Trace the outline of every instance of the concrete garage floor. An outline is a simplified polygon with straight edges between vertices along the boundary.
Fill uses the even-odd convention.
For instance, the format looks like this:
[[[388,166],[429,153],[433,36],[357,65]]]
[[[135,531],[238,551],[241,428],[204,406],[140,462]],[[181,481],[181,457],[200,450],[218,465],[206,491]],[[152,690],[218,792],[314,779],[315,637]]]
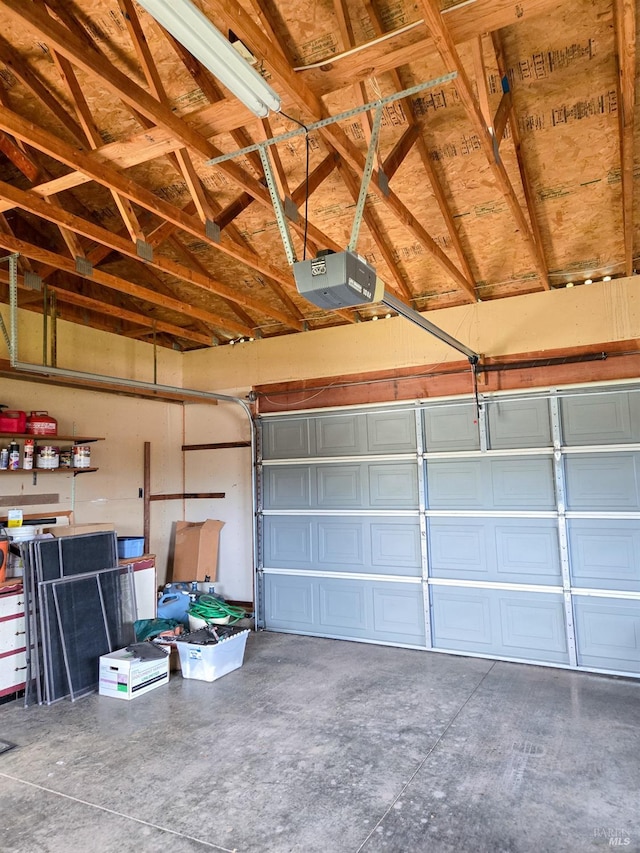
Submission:
[[[130,702],[95,695],[53,706],[24,709],[20,701],[0,706],[0,736],[18,747],[0,755],[0,849],[14,853],[144,853],[218,850],[245,853],[370,853],[548,851],[640,850],[640,682],[485,660],[288,635],[262,633],[249,636],[244,667],[212,684],[173,675],[170,683]]]

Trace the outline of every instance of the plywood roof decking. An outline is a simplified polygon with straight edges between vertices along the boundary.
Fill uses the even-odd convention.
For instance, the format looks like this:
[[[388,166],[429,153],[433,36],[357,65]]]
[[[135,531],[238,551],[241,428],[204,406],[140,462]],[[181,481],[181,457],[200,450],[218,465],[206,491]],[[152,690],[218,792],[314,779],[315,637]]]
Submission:
[[[232,30],[257,57],[259,68],[282,97],[284,112],[306,125],[455,70],[457,78],[385,107],[376,163],[357,247],[398,297],[422,311],[473,301],[502,298],[600,277],[633,274],[638,217],[634,209],[636,24],[634,0],[474,0],[470,3],[395,0],[285,0],[194,0],[224,34]],[[131,0],[0,0],[0,251],[20,253],[19,299],[26,309],[43,311],[43,301],[24,287],[23,272],[41,275],[59,317],[183,350],[224,343],[238,338],[279,335],[371,318],[380,308],[324,314],[297,295],[258,156],[244,155],[212,168],[210,158],[295,128],[283,114],[257,120]],[[300,216],[290,226],[298,259],[303,257],[304,214],[307,209],[307,253],[348,245],[369,137],[367,117],[354,116],[309,135],[309,193],[303,135],[279,144],[273,151],[282,192],[291,198]],[[205,220],[221,225],[221,242],[206,235]],[[6,269],[0,265],[0,301],[8,298]],[[377,169],[389,176],[390,193],[383,192]],[[90,262],[92,273],[78,273],[78,257]]]

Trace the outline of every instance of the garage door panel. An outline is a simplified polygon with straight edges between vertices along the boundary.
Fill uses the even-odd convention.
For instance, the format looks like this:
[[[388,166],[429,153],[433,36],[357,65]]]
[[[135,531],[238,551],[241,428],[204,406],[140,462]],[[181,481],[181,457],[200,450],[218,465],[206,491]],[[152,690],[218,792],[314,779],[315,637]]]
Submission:
[[[481,460],[470,459],[455,461],[449,460],[427,461],[426,467],[427,475],[427,501],[430,509],[482,509],[489,508],[483,488]]]
[[[640,497],[637,472],[638,453],[610,453],[601,455],[570,455],[565,460],[567,506],[568,510],[617,511],[635,511],[640,509]]]
[[[564,443],[570,446],[612,444],[635,442],[640,441],[640,396],[637,391],[619,391],[600,394],[596,393],[563,397],[560,402],[560,408]]]
[[[517,457],[501,458],[497,457],[460,460],[427,460],[427,484],[428,506],[433,509],[498,510],[554,510],[555,498],[552,461],[547,458],[521,458]]]
[[[286,466],[281,467],[264,467],[264,504],[266,509],[308,509],[312,504],[312,495],[315,490],[315,478],[313,469],[301,466]]]
[[[362,522],[357,520],[349,521],[322,520],[317,522],[318,538],[318,567],[324,567],[330,565],[341,566],[343,570],[348,567],[354,570],[362,571],[366,565],[365,558],[363,528]]]
[[[487,406],[489,437],[488,446],[492,449],[501,449],[547,447],[552,445],[551,424],[548,399],[532,399],[526,400],[490,401]]]
[[[484,461],[490,465],[492,494],[492,506],[499,509],[544,510],[553,510],[555,506],[555,498],[552,463],[550,459],[544,458],[522,459],[508,458],[510,459],[493,459]]]
[[[364,633],[371,633],[371,608],[367,606],[368,589],[366,584],[342,580],[321,579],[317,581],[319,593],[318,600],[319,604],[318,621],[321,628],[331,633],[338,633],[342,630],[347,629],[351,632]]]
[[[503,648],[511,650],[510,654],[519,657],[539,657],[543,660],[552,660],[560,662],[568,662],[563,602],[560,595],[551,595],[521,592],[523,593],[499,593],[501,636],[500,641]]]
[[[369,506],[373,508],[400,509],[418,509],[418,469],[414,463],[369,463]]]
[[[428,524],[430,548],[429,561],[429,573],[432,577],[463,579],[485,579],[489,576],[491,559],[487,559],[485,527],[484,522],[461,519],[455,522],[437,519],[430,519]]]
[[[490,589],[462,589],[432,585],[433,640],[436,648],[567,664],[568,658],[565,636],[563,601],[560,594]]]
[[[459,519],[453,520],[434,518],[429,520],[429,573],[431,577],[464,580],[477,580],[510,583],[544,585],[560,585],[562,581],[557,524],[554,519]]]
[[[315,454],[315,447],[309,418],[286,418],[281,420],[268,420],[263,423],[262,432],[262,443],[263,459],[306,458]]]
[[[462,450],[476,450],[480,448],[480,439],[478,427],[478,414],[474,403],[426,408],[423,412],[423,418],[425,433],[425,445],[427,450],[432,452]]]
[[[312,570],[420,577],[422,571],[420,526],[418,520],[365,518],[307,517],[299,518],[283,515],[266,515],[262,521],[263,565],[268,568],[292,569],[304,572]]]
[[[436,648],[467,650],[490,653],[492,644],[491,611],[489,591],[453,589],[435,586],[430,587],[431,596],[433,643]]]
[[[393,453],[416,452],[416,426],[415,413],[411,411],[381,413],[377,412],[369,413],[366,420],[367,436],[367,452],[372,453]]]
[[[313,524],[311,520],[304,518],[297,518],[266,516],[263,521],[263,538],[264,548],[263,561],[265,565],[284,568],[300,568],[312,566],[313,531]]]
[[[364,415],[351,415],[349,416],[338,416],[320,417],[315,420],[315,429],[317,456],[334,456],[363,454],[366,450],[366,439]]]
[[[373,570],[384,570],[391,574],[421,575],[421,547],[420,526],[418,520],[411,522],[400,520],[381,521],[374,519],[369,522],[370,540],[371,566]]]
[[[415,585],[411,586],[398,584],[380,583],[372,587],[373,609],[373,626],[377,637],[393,636],[396,642],[403,642],[423,645],[425,640],[424,621],[424,603],[421,588]]]
[[[569,519],[567,525],[572,585],[578,587],[640,591],[640,519],[619,520]]]
[[[265,614],[268,626],[273,629],[311,631],[315,627],[317,606],[314,599],[317,594],[313,578],[288,575],[274,575],[266,574],[264,580]]]
[[[363,471],[361,465],[350,465],[336,466],[331,465],[318,467],[316,472],[317,482],[317,500],[314,504],[319,508],[323,509],[340,508],[359,508],[363,501]]]
[[[557,523],[555,519],[528,519],[524,520],[504,519],[492,523],[495,540],[496,562],[496,574],[495,579],[504,582],[558,585],[562,583],[562,577]]]
[[[301,577],[266,573],[264,577],[266,622],[270,630],[298,631],[323,636],[365,640],[424,647],[425,640],[423,600],[420,584],[415,584],[307,576]]]
[[[640,601],[626,601],[617,599],[580,596],[574,596],[574,611],[578,651],[578,663],[583,666],[621,671],[640,672]]]

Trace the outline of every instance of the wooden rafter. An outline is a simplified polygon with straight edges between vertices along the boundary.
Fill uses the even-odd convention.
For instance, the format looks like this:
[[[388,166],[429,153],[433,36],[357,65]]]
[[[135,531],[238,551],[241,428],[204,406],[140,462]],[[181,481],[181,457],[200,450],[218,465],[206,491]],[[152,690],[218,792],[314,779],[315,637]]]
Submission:
[[[501,99],[501,105],[504,101],[508,116],[512,139],[515,151],[526,204],[536,245],[542,247],[543,243],[539,220],[536,212],[534,191],[531,182],[524,160],[521,143],[521,136],[510,91],[508,100]],[[502,79],[506,79],[507,68],[499,32],[493,32],[491,36],[499,73]],[[496,135],[496,144],[499,144],[499,139]]]
[[[0,150],[32,184],[39,179],[40,171],[37,165],[10,136],[0,131]]]
[[[337,20],[340,34],[344,49],[348,50],[355,46],[355,41],[352,23],[347,5],[346,0],[333,0],[333,5]],[[367,90],[364,81],[356,81],[352,88],[355,97],[354,106],[361,106],[369,102]],[[361,116],[361,124],[365,141],[368,147],[370,145],[372,133],[372,121],[369,111]],[[375,155],[376,166],[379,166],[378,152],[376,150]]]
[[[492,136],[489,131],[478,104],[473,94],[470,81],[458,55],[453,39],[444,23],[443,18],[434,0],[419,0],[420,7],[423,12],[425,22],[434,41],[437,50],[447,69],[457,71],[457,76],[453,82],[460,100],[477,135],[495,180],[509,207],[515,223],[527,245],[543,288],[550,289],[548,272],[541,245],[538,241],[522,209],[501,158],[497,157]]]
[[[634,270],[633,254],[634,240],[633,204],[634,164],[634,123],[635,101],[636,49],[636,5],[634,0],[614,0],[614,18],[616,30],[616,47],[618,71],[617,87],[619,104],[620,146],[624,244],[624,267],[626,275],[632,275]]]
[[[235,32],[263,57],[269,56],[268,63],[272,74],[279,86],[297,105],[303,113],[305,121],[317,121],[328,116],[327,110],[319,98],[297,77],[291,67],[280,54],[270,50],[270,42],[241,7],[226,0],[207,0],[208,5],[215,9],[229,25],[233,23]],[[429,234],[397,196],[383,184],[379,183],[377,170],[374,170],[370,185],[380,200],[418,241],[470,299],[476,299],[473,286],[444,253]],[[365,160],[363,154],[351,142],[342,129],[335,124],[330,124],[321,129],[321,133],[331,146],[347,161],[357,174],[363,175]]]
[[[136,297],[147,302],[208,323],[216,327],[231,330],[242,335],[251,335],[254,331],[230,319],[196,307],[186,302],[163,295],[159,295],[148,289],[96,268],[89,277],[78,272],[74,263],[67,258],[19,239],[0,233],[0,246],[11,252],[18,252],[35,261],[53,265],[70,274],[99,284],[121,293]]]
[[[363,214],[363,218],[377,246],[395,281],[399,297],[410,303],[412,293],[399,270],[395,259],[385,240],[379,225],[372,210],[365,207]],[[344,161],[339,161],[338,168],[341,176],[354,201],[357,202],[360,189],[358,181]]]
[[[139,261],[136,249],[131,242],[82,218],[61,209],[54,209],[31,192],[25,192],[0,181],[0,197],[11,200],[13,204],[31,212],[55,224],[61,224],[70,229],[117,251],[124,256]],[[246,299],[235,292],[233,288],[161,256],[154,255],[152,259],[145,260],[146,264],[209,292],[246,306]],[[251,306],[293,328],[302,329],[301,322],[256,298],[252,298]]]
[[[71,64],[67,59],[54,51],[53,56],[62,77],[67,84],[80,123],[84,131],[89,147],[94,150],[102,145],[102,139],[94,121],[82,88]],[[144,234],[141,229],[131,202],[111,188],[111,194],[130,235],[132,240],[144,239]]]
[[[425,139],[418,124],[410,98],[404,98],[400,101],[408,123],[408,132],[416,128],[415,142],[422,165],[426,173],[434,195],[447,229],[453,247],[456,253],[461,270],[468,283],[473,287],[474,277],[465,252],[448,202],[443,187],[432,162]],[[374,31],[379,35],[383,34],[382,20],[372,0],[367,0],[366,6]],[[400,69],[392,69],[389,73],[396,90],[401,91],[406,88]],[[409,152],[410,148],[407,144],[405,157]],[[384,170],[389,179],[392,177]]]
[[[336,56],[331,55],[306,68],[300,67],[296,72],[313,90],[319,97],[352,86],[354,82],[378,75],[418,60],[433,65],[433,60],[437,55],[434,44],[422,25],[423,21],[417,20],[413,28],[401,28],[398,33],[387,33],[383,39],[376,38],[365,44],[359,46],[357,51]],[[555,11],[557,7],[557,0],[520,0],[516,3],[511,0],[476,0],[472,3],[460,3],[447,9],[445,15],[447,27],[455,44],[462,44],[486,33],[526,22],[531,18]],[[222,123],[232,121],[231,110],[226,116],[221,109],[219,115],[214,116],[212,112],[200,114],[200,121],[220,123],[219,132],[223,132]]]
[[[291,276],[236,245],[227,242],[219,243],[207,237],[199,219],[185,214],[173,205],[160,198],[136,182],[104,164],[97,154],[80,152],[75,148],[64,143],[56,137],[26,121],[16,114],[5,110],[0,112],[0,129],[10,132],[75,169],[83,171],[86,179],[93,180],[106,186],[112,187],[138,205],[167,220],[188,233],[255,269],[286,284],[291,283]]]
[[[38,274],[55,301],[57,288],[69,294],[58,299],[58,318],[178,350],[214,345],[239,336],[275,335],[337,323],[334,315],[311,309],[298,293],[278,235],[271,198],[257,150],[236,157],[233,150],[285,132],[298,120],[307,124],[455,69],[459,79],[398,102],[384,113],[379,155],[368,189],[358,250],[379,265],[387,286],[420,311],[535,292],[550,274],[560,284],[577,275],[592,278],[634,272],[634,148],[636,3],[632,0],[517,0],[425,0],[402,7],[377,0],[323,0],[305,20],[286,0],[193,0],[224,34],[231,28],[282,100],[282,114],[261,122],[134,0],[0,0],[0,176],[15,192],[0,186],[0,235],[8,246],[24,246],[18,270]],[[362,179],[367,140],[357,126],[362,116],[311,131],[307,143],[312,169],[303,181],[304,139],[271,147],[272,168],[297,251],[304,237],[306,258],[325,248],[343,251]],[[49,303],[21,288],[20,307],[50,315]],[[228,150],[232,158],[211,168],[207,161]],[[0,302],[8,299],[7,285],[0,283]],[[210,316],[193,316],[191,302]]]
[[[184,121],[96,52],[87,50],[83,40],[44,14],[34,5],[25,5],[19,0],[0,0],[0,9],[4,7],[13,15],[36,30],[55,49],[89,74],[95,75],[124,102],[150,121],[157,124],[192,151],[209,160],[221,154],[219,149],[190,124]],[[242,168],[231,160],[218,166],[231,179],[265,206],[271,209],[271,199],[266,188],[248,176]],[[328,241],[324,234],[309,223],[298,221],[291,226],[303,234],[306,227],[311,238],[322,246]],[[121,183],[121,176],[111,174],[110,178],[100,176],[99,172],[93,172],[91,178],[108,186],[113,186],[121,193],[132,198],[112,182]],[[223,251],[232,254],[235,248],[228,243],[218,243],[203,236],[203,231],[200,227],[197,236]],[[290,276],[285,282],[280,273],[275,274],[259,270],[284,283],[291,282]],[[238,258],[252,267],[251,260],[246,256]]]

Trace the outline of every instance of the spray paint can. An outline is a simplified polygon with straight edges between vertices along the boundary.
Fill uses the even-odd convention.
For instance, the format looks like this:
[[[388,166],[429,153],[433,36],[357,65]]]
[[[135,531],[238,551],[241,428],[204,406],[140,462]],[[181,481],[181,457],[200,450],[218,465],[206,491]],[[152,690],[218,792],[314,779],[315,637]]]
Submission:
[[[34,439],[25,439],[23,453],[23,467],[25,470],[29,470],[33,469],[34,449]]]
[[[9,450],[9,455],[8,466],[9,470],[18,470],[20,466],[20,448],[16,441],[12,441],[9,445],[8,452]]]
[[[2,448],[0,451],[0,470],[8,470],[9,452],[8,448]]]

